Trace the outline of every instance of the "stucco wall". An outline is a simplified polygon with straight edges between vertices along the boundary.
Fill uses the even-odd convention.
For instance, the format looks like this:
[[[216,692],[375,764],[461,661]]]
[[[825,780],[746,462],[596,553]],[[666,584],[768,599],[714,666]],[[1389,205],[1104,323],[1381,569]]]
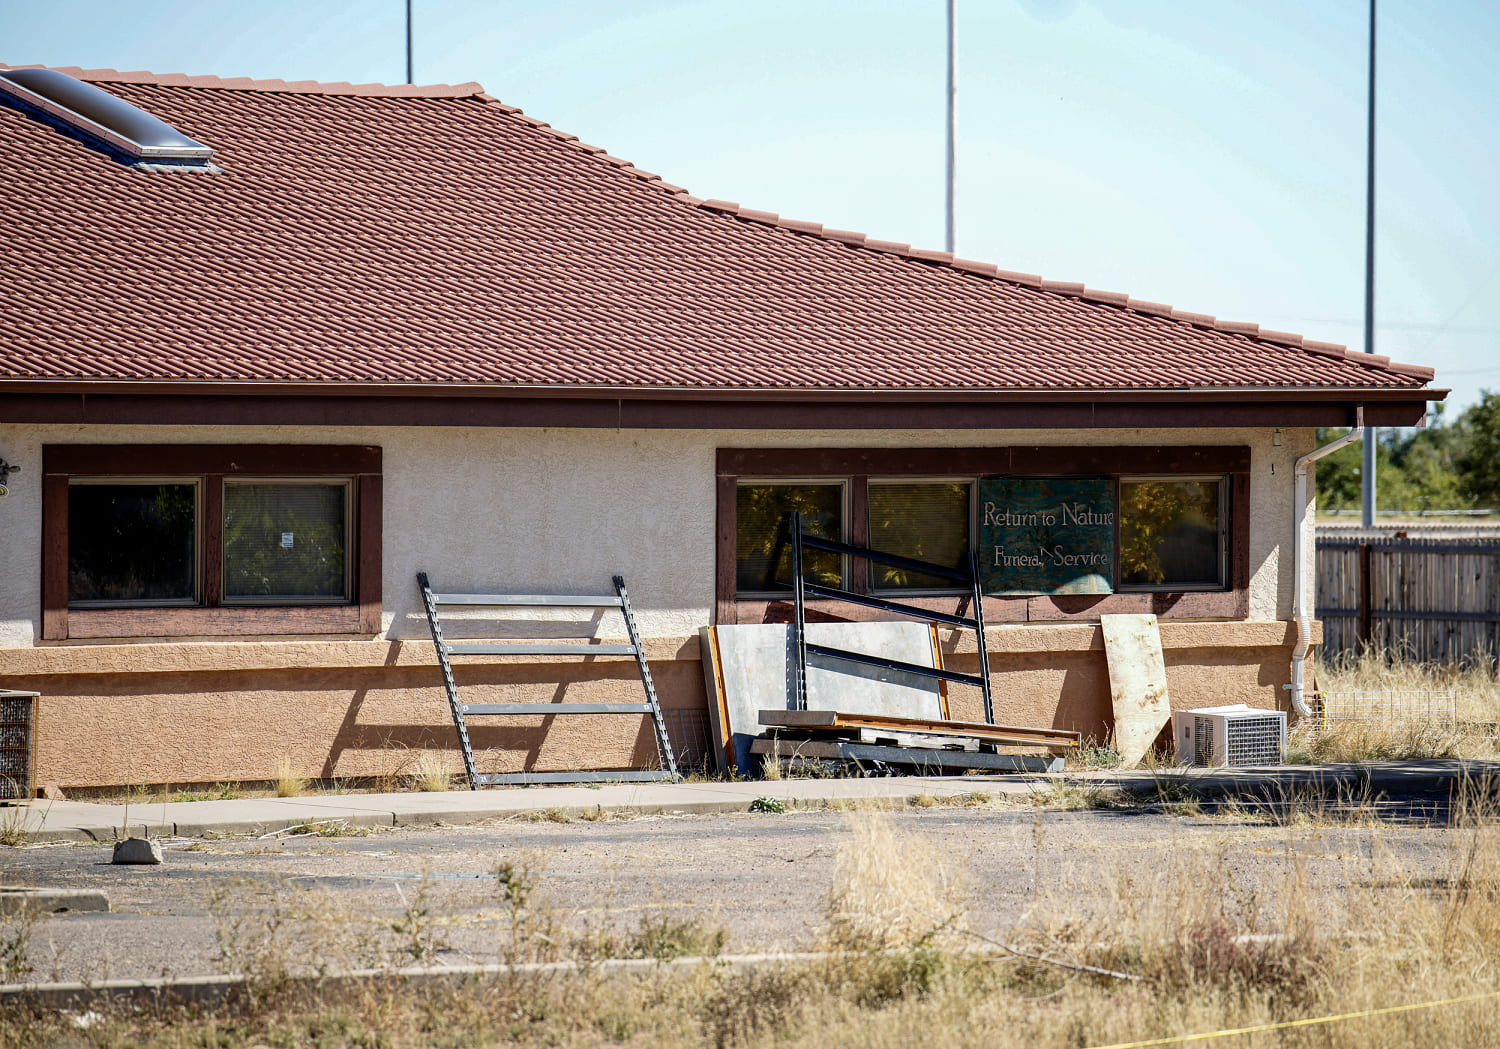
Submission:
[[[0,684],[43,693],[38,755],[40,782],[83,785],[269,778],[283,756],[306,776],[379,776],[408,767],[425,748],[457,757],[413,576],[425,569],[440,590],[605,593],[615,571],[626,576],[666,705],[694,709],[704,702],[695,630],[710,620],[714,601],[715,453],[718,447],[945,447],[1025,445],[1249,445],[1252,449],[1249,622],[1241,624],[1163,624],[1170,687],[1177,705],[1243,701],[1267,707],[1280,703],[1291,639],[1282,623],[1291,610],[1292,462],[1312,446],[1312,430],[1284,430],[1279,447],[1266,430],[714,432],[352,427],[195,428],[0,426],[0,456],[22,466],[0,506]],[[102,644],[40,644],[41,446],[64,443],[378,443],[384,453],[384,629],[379,637],[342,639],[224,638]],[[1102,737],[1108,731],[1107,671],[1097,627],[1079,624],[996,626],[991,637],[999,719],[1077,729]],[[626,767],[647,762],[654,748],[643,725],[633,718],[523,719],[507,733],[482,728],[477,740],[492,768]],[[470,700],[633,699],[639,690],[629,661],[526,665],[497,660],[460,672],[480,692]],[[617,616],[593,622],[597,637],[621,636]],[[955,717],[976,715],[956,696]]]
[[[415,572],[426,569],[439,589],[607,593],[611,573],[624,573],[646,635],[686,637],[707,621],[714,601],[714,476],[716,447],[924,447],[1006,445],[1249,445],[1252,449],[1250,541],[1252,621],[1285,618],[1290,614],[1291,558],[1283,555],[1291,535],[1292,461],[1312,446],[1312,430],[1285,430],[1280,448],[1267,430],[914,431],[628,431],[446,428],[286,427],[269,428],[0,426],[0,455],[23,466],[0,505],[0,546],[7,571],[0,573],[0,647],[33,644],[40,632],[41,446],[46,443],[316,443],[379,444],[384,451],[384,627],[389,638],[419,637],[424,629],[414,585]],[[605,620],[601,635],[619,636],[619,623]]]

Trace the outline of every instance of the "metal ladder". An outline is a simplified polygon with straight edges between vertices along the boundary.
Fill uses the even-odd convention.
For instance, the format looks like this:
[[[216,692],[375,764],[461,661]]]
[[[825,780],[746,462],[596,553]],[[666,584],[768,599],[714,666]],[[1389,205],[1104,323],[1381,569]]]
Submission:
[[[439,594],[433,592],[426,572],[418,572],[417,579],[461,748],[470,789],[493,785],[538,783],[675,781],[678,777],[676,762],[622,576],[613,576],[614,596],[501,595]],[[567,714],[651,714],[661,768],[655,770],[535,772],[478,774],[466,722],[468,716],[562,715]],[[454,655],[569,655],[574,656],[633,655],[638,665],[647,700],[643,703],[528,703],[466,704],[460,699],[450,660]],[[629,645],[581,643],[537,644],[519,642],[450,644],[445,641],[438,611],[438,605],[478,607],[507,606],[569,608],[597,607],[617,609],[622,615],[629,635]]]

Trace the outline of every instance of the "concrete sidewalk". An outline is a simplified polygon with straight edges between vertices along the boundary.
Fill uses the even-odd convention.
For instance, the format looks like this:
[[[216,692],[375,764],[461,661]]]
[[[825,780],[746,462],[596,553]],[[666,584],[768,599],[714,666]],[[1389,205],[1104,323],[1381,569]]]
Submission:
[[[333,794],[187,802],[137,802],[126,805],[88,802],[33,800],[0,808],[0,831],[19,832],[32,841],[112,841],[126,836],[197,837],[226,834],[263,834],[298,826],[337,821],[359,827],[463,824],[553,810],[573,815],[596,811],[654,814],[745,812],[759,799],[773,799],[789,809],[826,807],[861,802],[911,805],[925,798],[943,799],[976,792],[1011,795],[1022,801],[1030,794],[1050,792],[1054,781],[1126,790],[1150,798],[1166,780],[1174,793],[1205,797],[1241,796],[1276,799],[1307,791],[1358,796],[1452,795],[1466,780],[1500,780],[1500,763],[1434,759],[1357,765],[1291,766],[1235,770],[1190,768],[1145,771],[882,778],[544,786],[474,791]]]

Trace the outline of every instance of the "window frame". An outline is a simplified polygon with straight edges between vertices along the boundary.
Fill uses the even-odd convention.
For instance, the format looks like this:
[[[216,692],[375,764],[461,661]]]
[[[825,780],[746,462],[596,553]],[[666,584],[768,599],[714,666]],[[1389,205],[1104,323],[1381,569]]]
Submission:
[[[868,492],[870,480],[1007,477],[1107,477],[1118,483],[1119,477],[1223,478],[1226,578],[1222,589],[1128,589],[1105,595],[985,596],[985,616],[991,622],[1093,622],[1102,614],[1151,613],[1166,619],[1244,620],[1249,614],[1249,524],[1251,449],[1245,445],[1123,446],[1016,445],[981,448],[718,448],[716,464],[717,484],[716,526],[717,542],[715,623],[783,622],[790,615],[788,598],[737,594],[735,492],[738,478],[754,478],[765,484],[801,477],[842,478],[849,484],[848,541],[854,546],[868,546]],[[881,619],[882,613],[844,603],[808,601],[810,614],[846,620]],[[901,600],[914,606],[951,612],[962,594],[908,595]],[[852,591],[866,593],[868,574],[855,571],[847,575]]]
[[[307,635],[377,635],[381,630],[382,450],[377,446],[341,445],[89,445],[51,444],[43,447],[42,578],[42,641],[200,636]],[[192,606],[132,603],[107,607],[70,607],[68,600],[68,490],[72,477],[130,482],[137,478],[199,478],[199,603]],[[301,603],[251,604],[223,601],[223,544],[224,480],[347,481],[350,491],[346,569],[350,574],[349,600],[338,604]]]
[[[1223,474],[1188,475],[1127,474],[1116,477],[1116,507],[1122,507],[1122,488],[1125,484],[1213,482],[1218,483],[1218,581],[1211,584],[1129,584],[1118,578],[1115,584],[1116,590],[1123,593],[1136,592],[1219,592],[1227,589],[1230,576],[1230,540],[1229,502],[1230,476]],[[1119,574],[1119,547],[1124,523],[1122,510],[1116,510],[1121,518],[1117,521],[1115,569]]]

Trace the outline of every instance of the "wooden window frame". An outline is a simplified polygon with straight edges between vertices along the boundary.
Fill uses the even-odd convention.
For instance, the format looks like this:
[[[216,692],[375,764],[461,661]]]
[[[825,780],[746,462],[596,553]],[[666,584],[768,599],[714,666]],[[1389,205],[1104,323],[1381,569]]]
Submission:
[[[1227,479],[1228,523],[1228,586],[1221,590],[1122,591],[1107,595],[985,597],[985,617],[990,622],[1059,622],[1096,620],[1102,614],[1149,613],[1168,619],[1246,619],[1249,613],[1249,520],[1251,451],[1248,446],[1010,446],[993,448],[837,449],[721,448],[717,451],[716,562],[716,624],[781,622],[790,617],[788,600],[736,596],[736,488],[741,477],[774,483],[782,477],[844,477],[849,481],[850,542],[866,546],[868,483],[872,476],[882,480],[942,476],[1091,477],[1224,475]],[[882,613],[841,602],[808,602],[812,617],[845,620],[878,619]],[[902,599],[918,607],[951,612],[961,595],[937,595]],[[850,572],[851,589],[862,590],[866,573]]]
[[[297,634],[376,635],[381,629],[382,591],[382,450],[376,445],[46,445],[43,450],[42,573],[42,639],[51,641],[199,636],[243,636]],[[68,607],[68,486],[73,475],[96,477],[182,476],[202,478],[202,604],[195,606],[138,606],[75,608]],[[351,602],[335,605],[224,605],[222,568],[223,480],[240,477],[345,478],[352,484]]]

